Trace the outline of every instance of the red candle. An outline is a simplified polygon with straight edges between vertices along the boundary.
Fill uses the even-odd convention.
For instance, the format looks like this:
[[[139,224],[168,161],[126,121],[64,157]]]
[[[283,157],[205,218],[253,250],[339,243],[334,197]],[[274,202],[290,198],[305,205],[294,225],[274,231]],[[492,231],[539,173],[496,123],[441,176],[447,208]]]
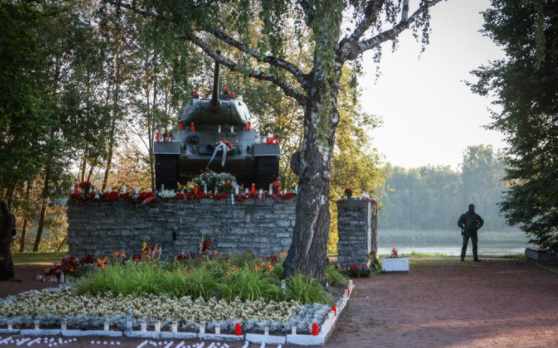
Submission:
[[[346,289],[347,295],[348,298],[350,295],[350,289],[348,288]]]
[[[254,182],[251,186],[251,193],[254,194],[255,194],[256,190],[255,189],[255,184]]]
[[[332,311],[334,312],[334,316],[337,316],[337,307],[336,306],[332,306]]]
[[[236,323],[235,326],[235,335],[238,336],[242,335],[242,328],[240,323]]]
[[[199,186],[195,185],[194,189],[194,193],[197,197],[198,191],[198,187]]]
[[[76,193],[77,195],[78,191],[78,185],[74,185],[74,193]]]
[[[182,122],[180,122],[178,123],[179,127],[179,130],[183,130],[183,126]]]
[[[156,141],[159,142],[160,142],[160,134],[158,133],[156,133]]]
[[[277,192],[277,195],[281,195],[281,188],[279,187],[276,188]]]
[[[194,133],[195,131],[195,127],[194,123],[191,123],[190,128],[191,132]]]
[[[313,336],[317,336],[319,332],[319,327],[317,323],[313,323],[312,326],[312,334]]]

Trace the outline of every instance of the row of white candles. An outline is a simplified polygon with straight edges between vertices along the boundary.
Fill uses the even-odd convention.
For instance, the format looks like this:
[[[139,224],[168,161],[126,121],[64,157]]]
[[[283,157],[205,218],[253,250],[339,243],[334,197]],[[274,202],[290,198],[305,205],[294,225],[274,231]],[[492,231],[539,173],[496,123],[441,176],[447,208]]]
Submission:
[[[239,195],[240,189],[240,187],[236,184],[234,188],[236,196],[237,195]],[[203,190],[205,195],[209,194],[208,193],[207,185],[203,183]],[[135,194],[139,196],[140,190],[140,189],[139,185],[136,185],[135,190]],[[123,184],[121,193],[127,193],[127,186]],[[271,195],[274,192],[272,183],[269,186],[269,191],[268,191]],[[70,187],[70,190],[76,191],[76,187],[79,187],[76,185]],[[108,186],[108,192],[111,193],[112,191],[112,186]],[[259,195],[262,196],[263,194],[263,189],[259,189]],[[247,194],[251,191],[247,188],[246,187],[245,192]],[[164,185],[161,185],[161,191],[164,191]],[[297,190],[297,188],[295,188],[295,194]],[[217,193],[217,189],[215,189],[215,193]]]

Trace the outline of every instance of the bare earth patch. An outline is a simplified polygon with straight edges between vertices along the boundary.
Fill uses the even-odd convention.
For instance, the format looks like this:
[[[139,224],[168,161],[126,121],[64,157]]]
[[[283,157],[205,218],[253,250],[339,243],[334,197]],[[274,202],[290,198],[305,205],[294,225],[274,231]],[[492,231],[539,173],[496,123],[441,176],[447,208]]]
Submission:
[[[508,260],[488,260],[478,263],[442,259],[436,260],[415,261],[411,263],[411,272],[400,274],[381,274],[372,278],[355,280],[357,287],[334,333],[326,347],[484,347],[558,347],[558,276],[529,262],[516,262]],[[0,283],[0,297],[33,288],[40,288],[53,284],[36,282],[34,278],[43,267],[24,266],[16,268],[16,275],[23,283]],[[89,347],[92,339],[88,338],[63,347]],[[135,347],[144,340],[120,340],[123,347]],[[240,343],[228,343],[232,347],[242,347]],[[260,347],[258,343],[249,347]]]

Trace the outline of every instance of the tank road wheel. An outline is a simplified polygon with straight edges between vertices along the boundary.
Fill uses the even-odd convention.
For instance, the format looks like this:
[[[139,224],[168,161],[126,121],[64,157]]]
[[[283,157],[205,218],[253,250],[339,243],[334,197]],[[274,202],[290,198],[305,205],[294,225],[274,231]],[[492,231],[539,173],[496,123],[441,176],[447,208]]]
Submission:
[[[255,182],[257,188],[268,189],[271,183],[277,180],[279,172],[279,156],[265,156],[261,157],[256,157],[256,165]]]
[[[160,190],[163,184],[165,190],[177,190],[178,172],[178,155],[155,155],[155,166],[156,186],[156,190]]]

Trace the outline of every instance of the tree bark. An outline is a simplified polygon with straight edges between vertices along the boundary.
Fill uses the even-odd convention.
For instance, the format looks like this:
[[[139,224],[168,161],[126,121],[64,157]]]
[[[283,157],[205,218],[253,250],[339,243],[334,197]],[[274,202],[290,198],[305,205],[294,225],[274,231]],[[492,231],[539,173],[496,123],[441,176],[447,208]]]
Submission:
[[[50,178],[50,172],[48,168],[47,168],[43,190],[43,198],[41,210],[39,218],[38,225],[37,233],[33,248],[33,252],[38,252],[41,240],[44,227],[45,215],[49,200],[48,195],[48,189]]]
[[[25,246],[25,242],[28,222],[27,215],[26,213],[24,220],[22,228],[22,232],[20,242],[20,252],[24,252]],[[30,191],[32,183],[33,182],[29,181],[27,183],[26,194],[26,198],[25,199],[27,203],[29,201]]]
[[[317,278],[323,278],[327,261],[327,243],[329,236],[330,215],[328,203],[329,199],[331,174],[330,170],[336,129],[339,117],[336,107],[336,102],[338,90],[338,82],[330,85],[330,92],[333,99],[327,139],[319,139],[318,127],[319,121],[318,104],[323,99],[327,89],[323,87],[325,82],[319,80],[322,74],[314,74],[315,78],[308,92],[309,97],[305,107],[304,126],[304,140],[300,155],[299,172],[299,191],[296,210],[296,220],[293,232],[293,238],[284,267],[284,278],[288,278],[298,272]],[[340,80],[340,64],[336,76],[337,82]]]

